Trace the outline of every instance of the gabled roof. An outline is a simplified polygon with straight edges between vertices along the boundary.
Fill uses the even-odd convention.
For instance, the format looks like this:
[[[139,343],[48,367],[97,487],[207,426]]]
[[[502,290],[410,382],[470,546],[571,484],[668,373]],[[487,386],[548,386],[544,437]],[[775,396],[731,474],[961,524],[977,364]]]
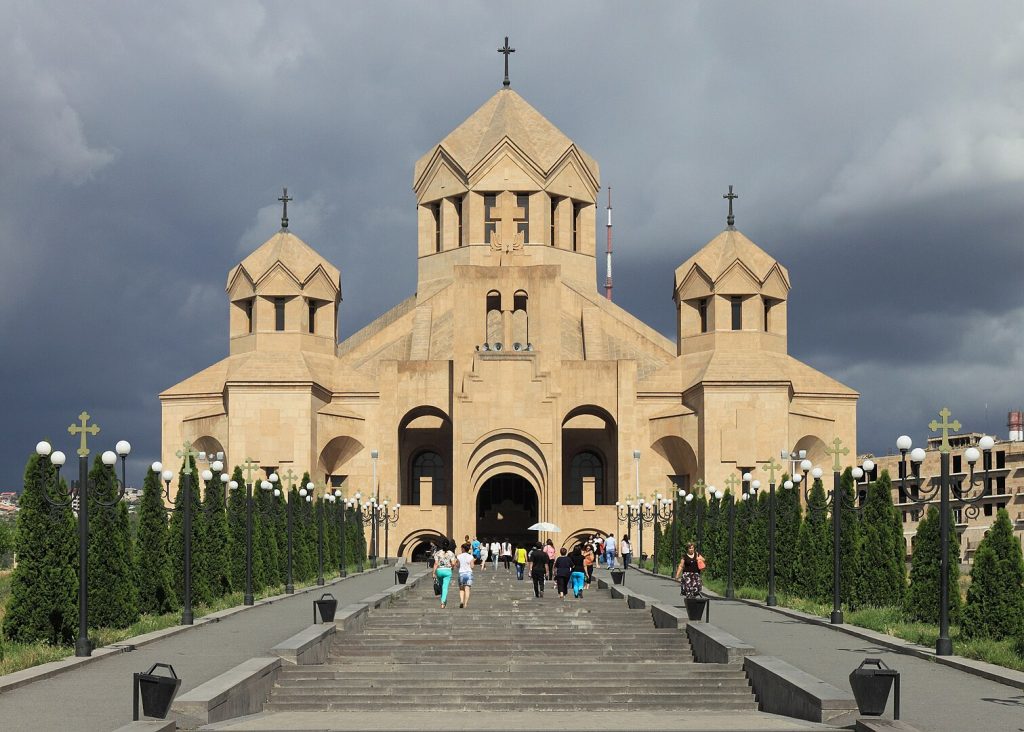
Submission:
[[[762,284],[768,279],[773,270],[777,270],[783,278],[787,290],[790,285],[788,271],[772,257],[740,232],[734,229],[725,229],[675,270],[675,289],[677,290],[694,267],[699,268],[711,282],[715,283],[738,262]]]
[[[599,180],[599,169],[596,161],[580,149],[563,133],[512,89],[501,89],[417,162],[414,171],[414,187],[418,184],[423,174],[441,149],[466,174],[487,157],[507,139],[542,170],[549,171],[560,161],[568,150],[574,150],[595,180]]]
[[[318,268],[323,270],[333,285],[338,286],[340,282],[340,271],[297,236],[286,230],[280,230],[250,254],[238,265],[229,272],[226,286],[229,290],[233,281],[243,270],[252,282],[256,283],[279,264],[301,284],[305,283]]]

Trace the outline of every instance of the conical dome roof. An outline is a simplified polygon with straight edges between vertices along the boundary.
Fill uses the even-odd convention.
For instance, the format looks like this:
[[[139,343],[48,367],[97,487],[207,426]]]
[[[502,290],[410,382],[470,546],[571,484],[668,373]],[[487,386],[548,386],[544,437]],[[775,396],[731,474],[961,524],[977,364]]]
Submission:
[[[331,282],[337,284],[340,280],[340,271],[311,247],[291,232],[283,229],[273,235],[263,244],[250,254],[238,265],[228,273],[228,288],[240,270],[244,271],[255,284],[280,263],[299,283],[305,283],[317,269],[321,268]]]
[[[737,230],[731,228],[723,231],[714,238],[676,269],[674,286],[679,287],[694,267],[698,267],[711,283],[715,283],[738,262],[744,266],[760,283],[765,283],[774,268],[778,270],[788,290],[789,284],[789,272],[770,255]]]
[[[414,180],[418,180],[440,147],[467,173],[483,160],[507,137],[545,173],[553,167],[569,148],[574,147],[595,179],[599,179],[599,170],[596,161],[577,147],[568,137],[512,89],[501,89],[417,162],[414,173]]]

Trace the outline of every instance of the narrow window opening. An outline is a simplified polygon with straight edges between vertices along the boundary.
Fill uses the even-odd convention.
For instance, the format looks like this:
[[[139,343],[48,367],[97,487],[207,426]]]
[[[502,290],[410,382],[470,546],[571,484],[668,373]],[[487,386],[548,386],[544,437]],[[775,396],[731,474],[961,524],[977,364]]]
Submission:
[[[496,206],[496,194],[484,194],[485,224],[484,230],[485,236],[485,243],[491,244],[497,230],[497,219],[494,218]]]
[[[453,202],[455,208],[457,224],[457,246],[461,247],[463,244],[463,207],[464,197],[456,197]]]
[[[573,205],[572,228],[572,251],[579,251],[580,245],[579,237],[580,233],[580,215],[583,205],[574,203]]]
[[[274,298],[275,316],[275,331],[285,331],[285,299],[280,297],[277,298]]]
[[[501,302],[500,294],[496,291],[492,291],[488,293],[486,300],[485,331],[485,342],[489,344],[493,344],[503,340],[502,333]]]
[[[439,203],[437,204],[431,204],[430,209],[433,217],[434,235],[435,252],[442,252],[442,246],[441,207]]]
[[[742,330],[742,298],[739,296],[731,296],[731,324],[732,330]]]
[[[517,233],[521,238],[523,245],[529,241],[529,194],[516,194],[516,221]]]
[[[254,332],[254,323],[253,314],[254,304],[253,299],[246,299],[243,304],[244,310],[247,320],[247,332],[250,334]]]
[[[764,321],[763,325],[765,333],[770,331],[769,323],[770,325],[770,311],[772,307],[772,303],[770,299],[765,298],[763,302],[764,306]]]
[[[315,334],[316,315],[317,311],[317,303],[311,299],[308,304],[308,332],[311,334]]]
[[[558,198],[552,195],[550,198],[550,240],[549,242],[551,246],[555,246],[557,241],[556,236],[556,226]]]
[[[703,298],[698,301],[698,309],[700,320],[700,332],[704,333],[708,332],[708,298]]]

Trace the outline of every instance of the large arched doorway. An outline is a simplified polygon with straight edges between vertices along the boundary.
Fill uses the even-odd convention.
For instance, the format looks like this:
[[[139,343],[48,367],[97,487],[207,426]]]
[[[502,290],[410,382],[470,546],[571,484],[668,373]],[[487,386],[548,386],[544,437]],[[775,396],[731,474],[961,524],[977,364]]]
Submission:
[[[476,536],[482,539],[504,541],[509,541],[514,545],[525,545],[537,541],[537,532],[526,529],[539,520],[539,509],[537,492],[528,480],[514,473],[501,473],[486,480],[477,494],[476,507]]]

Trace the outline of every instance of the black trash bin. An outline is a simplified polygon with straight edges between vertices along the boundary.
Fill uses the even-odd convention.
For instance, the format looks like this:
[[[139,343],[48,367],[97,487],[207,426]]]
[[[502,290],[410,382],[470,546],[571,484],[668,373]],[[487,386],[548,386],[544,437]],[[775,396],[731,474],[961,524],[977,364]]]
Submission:
[[[404,566],[395,571],[396,584],[405,585],[410,574],[408,569]]]
[[[898,671],[891,669],[879,658],[866,658],[849,676],[850,684],[860,713],[866,716],[880,716],[884,713],[890,691],[895,682],[894,719],[899,720],[900,694],[900,675]]]
[[[336,612],[338,602],[331,593],[326,593],[318,600],[314,600],[314,624],[316,624],[316,620],[318,613],[323,623],[333,622]]]
[[[709,600],[705,597],[685,597],[684,603],[689,621],[696,621],[702,620],[706,614],[709,621]]]
[[[610,571],[613,582],[616,585],[624,585],[624,577],[625,573],[623,569],[615,568]]]
[[[146,717],[165,719],[169,711],[173,700],[181,684],[181,680],[176,675],[171,665],[162,663],[155,663],[146,673],[133,673],[133,720],[137,721],[139,717],[139,700],[141,696],[142,712]],[[170,672],[170,676],[158,675],[153,672],[159,667],[165,668]]]

